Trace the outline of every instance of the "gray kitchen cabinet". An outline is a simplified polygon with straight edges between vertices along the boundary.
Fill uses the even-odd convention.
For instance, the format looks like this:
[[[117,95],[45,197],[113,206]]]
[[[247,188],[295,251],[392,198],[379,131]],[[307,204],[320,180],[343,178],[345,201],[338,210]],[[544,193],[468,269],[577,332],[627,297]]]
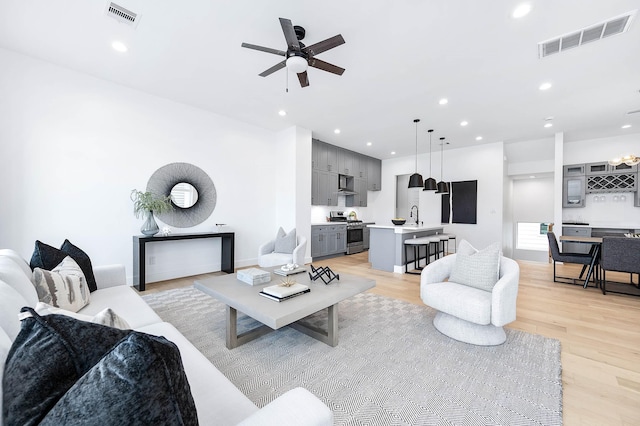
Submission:
[[[371,157],[367,157],[367,189],[370,191],[381,191],[381,160]]]
[[[337,159],[338,163],[338,173],[347,175],[354,176],[354,155],[355,153],[349,150],[343,149],[338,149]]]
[[[369,157],[361,154],[355,153],[354,160],[354,176],[357,178],[367,179],[368,175],[368,165]]]
[[[582,243],[562,242],[562,251],[568,253],[581,253],[588,254],[591,247],[591,245]],[[579,227],[563,226],[562,235],[566,236],[579,237],[591,237],[591,228],[587,227]]]
[[[354,178],[354,191],[357,194],[347,196],[345,202],[346,207],[367,207],[367,179]]]
[[[574,165],[567,165],[563,166],[563,177],[576,176],[580,176],[585,175],[585,171],[586,169],[585,164],[578,164]]]
[[[592,163],[586,164],[586,174],[589,175],[614,174],[635,173],[639,170],[637,165],[632,166],[622,163],[616,166],[610,164],[606,161],[602,162]]]
[[[323,142],[313,138],[312,143],[312,168],[316,170],[332,172],[337,172],[338,168],[337,161],[338,151],[337,147]]]
[[[317,170],[312,170],[312,205],[337,206],[338,204],[338,196],[337,192],[338,186],[338,174],[332,172]]]
[[[346,224],[340,225],[313,225],[311,228],[311,256],[314,258],[332,255],[344,253],[346,252]]]
[[[584,164],[580,164],[576,165],[565,165],[563,168],[563,207],[568,208],[574,208],[585,207],[586,191],[586,183],[585,170],[586,168]]]

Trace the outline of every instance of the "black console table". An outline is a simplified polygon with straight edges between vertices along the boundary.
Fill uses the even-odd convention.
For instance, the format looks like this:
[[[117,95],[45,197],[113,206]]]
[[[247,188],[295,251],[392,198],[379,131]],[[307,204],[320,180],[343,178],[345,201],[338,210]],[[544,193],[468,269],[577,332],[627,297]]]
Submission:
[[[190,239],[215,238],[221,238],[221,271],[229,273],[234,273],[234,232],[228,232],[216,233],[214,232],[203,232],[199,233],[179,234],[148,236],[133,236],[133,284],[136,289],[140,291],[145,291],[146,266],[145,261],[145,244],[150,243]]]

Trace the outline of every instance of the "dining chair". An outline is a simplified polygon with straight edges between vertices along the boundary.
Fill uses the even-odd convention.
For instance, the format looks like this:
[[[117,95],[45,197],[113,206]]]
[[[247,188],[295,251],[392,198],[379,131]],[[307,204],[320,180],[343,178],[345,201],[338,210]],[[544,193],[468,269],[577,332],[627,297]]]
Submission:
[[[575,278],[569,277],[558,276],[556,272],[556,262],[579,264],[585,266],[590,266],[593,259],[592,254],[588,254],[567,252],[560,252],[559,246],[556,238],[554,232],[548,232],[547,234],[549,243],[549,247],[551,252],[551,256],[553,260],[553,266],[554,282],[577,284],[577,281],[581,279],[580,277]],[[594,276],[594,283],[597,287],[598,277],[598,270],[596,269]],[[565,281],[559,281],[561,280],[567,280]]]

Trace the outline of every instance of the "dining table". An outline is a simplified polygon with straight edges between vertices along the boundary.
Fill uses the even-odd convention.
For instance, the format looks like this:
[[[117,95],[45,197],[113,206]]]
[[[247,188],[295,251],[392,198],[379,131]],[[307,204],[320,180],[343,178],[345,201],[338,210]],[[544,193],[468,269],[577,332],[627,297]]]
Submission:
[[[596,270],[598,266],[598,260],[600,255],[603,238],[599,237],[594,237],[576,236],[564,235],[559,237],[560,242],[567,242],[585,244],[590,244],[591,246],[589,253],[591,257],[591,260],[583,287],[587,288],[589,280],[594,273],[596,273],[596,281],[598,280]],[[582,278],[585,271],[586,265],[583,267],[579,277]]]

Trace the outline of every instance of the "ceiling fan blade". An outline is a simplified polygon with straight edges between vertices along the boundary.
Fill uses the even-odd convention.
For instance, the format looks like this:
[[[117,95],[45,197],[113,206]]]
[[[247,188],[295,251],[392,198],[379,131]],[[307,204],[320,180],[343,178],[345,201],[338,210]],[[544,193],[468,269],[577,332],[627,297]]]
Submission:
[[[339,75],[341,75],[344,73],[345,69],[334,65],[316,58],[310,58],[308,61],[309,66]]]
[[[309,86],[308,74],[305,70],[304,72],[300,73],[297,74],[301,87],[305,87]]]
[[[308,53],[311,57],[321,53],[345,43],[344,38],[340,34],[325,40],[306,47],[301,50],[306,53]]]
[[[265,77],[285,67],[286,65],[286,61],[283,61],[279,63],[266,70],[259,74],[259,76],[264,77]]]
[[[241,47],[242,47],[274,54],[281,56],[286,56],[286,52],[279,50],[261,46],[251,44],[247,43],[242,43]]]
[[[293,26],[291,20],[284,18],[279,18],[281,25],[287,44],[290,49],[300,50],[300,46]]]

